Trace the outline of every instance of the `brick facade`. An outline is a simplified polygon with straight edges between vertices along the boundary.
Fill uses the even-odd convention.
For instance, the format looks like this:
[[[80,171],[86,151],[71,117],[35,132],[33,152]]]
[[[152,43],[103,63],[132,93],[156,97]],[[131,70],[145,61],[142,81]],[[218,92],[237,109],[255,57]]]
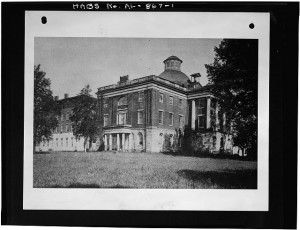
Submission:
[[[220,116],[217,100],[208,86],[203,86],[195,79],[201,75],[198,73],[191,75],[191,81],[181,70],[181,66],[182,60],[172,55],[164,61],[165,66],[165,70],[161,75],[157,76],[153,75],[132,80],[127,76],[122,76],[117,84],[102,87],[98,88],[97,96],[99,131],[100,136],[93,148],[96,149],[129,151],[143,151],[152,152],[175,151],[181,150],[183,146],[189,146],[192,151],[208,151],[214,153],[222,151],[232,153],[232,138],[230,134],[230,129],[225,124],[224,115]],[[53,137],[52,150],[68,150],[72,151],[76,150],[80,151],[84,150],[82,139],[78,143],[74,143],[74,139],[70,125],[71,123],[68,118],[72,112],[72,106],[76,100],[74,98],[64,99],[60,102],[62,106],[61,115],[58,119],[59,123],[58,129],[54,132]],[[46,149],[43,145],[42,149]]]

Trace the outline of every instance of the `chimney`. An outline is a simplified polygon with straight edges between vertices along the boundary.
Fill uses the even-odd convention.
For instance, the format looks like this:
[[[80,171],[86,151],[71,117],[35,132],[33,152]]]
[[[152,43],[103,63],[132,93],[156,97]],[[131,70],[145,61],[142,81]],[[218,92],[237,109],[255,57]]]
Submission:
[[[197,78],[200,78],[201,76],[201,74],[199,73],[195,73],[190,75],[191,77],[191,82],[197,82]]]
[[[129,79],[129,75],[124,75],[126,76],[121,76],[120,79],[120,83],[124,83],[128,81]]]
[[[64,97],[65,99],[68,98],[68,94],[64,94]]]
[[[59,96],[55,96],[54,99],[56,101],[60,100],[59,99]]]

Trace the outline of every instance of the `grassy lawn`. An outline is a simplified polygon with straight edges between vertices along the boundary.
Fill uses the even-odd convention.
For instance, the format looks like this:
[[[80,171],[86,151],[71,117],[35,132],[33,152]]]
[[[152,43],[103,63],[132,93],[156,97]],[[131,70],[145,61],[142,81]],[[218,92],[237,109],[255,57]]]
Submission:
[[[205,158],[174,156],[160,154],[140,153],[134,153],[92,152],[85,153],[81,152],[50,152],[52,153],[34,154],[34,188],[41,188],[126,188],[179,188],[183,189],[190,188],[196,188],[257,189],[257,162],[222,159]]]

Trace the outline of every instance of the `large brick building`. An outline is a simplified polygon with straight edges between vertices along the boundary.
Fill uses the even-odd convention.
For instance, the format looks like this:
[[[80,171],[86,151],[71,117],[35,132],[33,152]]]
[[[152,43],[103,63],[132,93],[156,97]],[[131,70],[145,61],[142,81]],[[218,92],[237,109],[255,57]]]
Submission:
[[[116,84],[98,88],[97,94],[99,109],[99,120],[102,133],[104,149],[109,150],[138,151],[156,152],[169,151],[175,151],[182,147],[184,141],[189,143],[194,150],[206,150],[212,152],[220,152],[218,151],[232,152],[232,145],[231,136],[225,122],[224,115],[220,116],[219,114],[217,101],[208,86],[203,86],[196,80],[201,75],[198,73],[191,75],[191,79],[181,71],[182,60],[175,56],[171,56],[164,61],[165,69],[158,77],[153,75],[131,80],[126,76],[120,77],[120,81]],[[184,138],[188,130],[190,134],[188,138]]]
[[[50,141],[42,141],[39,145],[35,147],[37,151],[85,151],[84,138],[82,137],[77,140],[73,134],[72,125],[70,118],[72,114],[72,110],[78,101],[82,96],[68,97],[68,94],[65,94],[63,99],[59,100],[58,96],[55,97],[55,99],[58,104],[60,108],[60,115],[56,117],[58,121],[58,125],[53,131],[52,137]],[[92,148],[93,150],[97,150],[96,142],[94,142]]]
[[[168,151],[176,151],[188,145],[194,151],[206,151],[217,153],[221,151],[231,154],[233,148],[229,125],[225,123],[225,114],[220,115],[218,102],[208,86],[202,86],[196,79],[200,77],[200,73],[192,74],[190,78],[181,71],[182,60],[175,56],[171,56],[163,62],[165,66],[164,71],[158,76],[153,75],[131,80],[126,76],[122,76],[117,84],[102,87],[98,88],[97,97],[98,103],[99,139],[92,144],[92,150],[102,149],[109,150],[159,152]],[[64,100],[57,100],[61,107],[61,115],[57,118],[60,124],[54,131],[51,142],[43,142],[35,148],[42,151],[84,151],[84,138],[77,140],[73,134],[70,118],[72,110],[79,96],[69,98],[66,93]]]

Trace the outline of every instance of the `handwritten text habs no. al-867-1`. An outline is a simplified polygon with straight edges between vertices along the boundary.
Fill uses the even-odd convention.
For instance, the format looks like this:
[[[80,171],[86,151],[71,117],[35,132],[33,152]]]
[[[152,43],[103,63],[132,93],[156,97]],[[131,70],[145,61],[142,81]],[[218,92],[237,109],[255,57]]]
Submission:
[[[73,10],[118,10],[126,9],[124,10],[144,9],[149,10],[162,9],[173,8],[174,6],[174,4],[169,4],[155,3],[157,4],[149,3],[132,4],[124,3],[104,3],[106,4],[100,3],[82,3],[80,4],[73,4]]]

